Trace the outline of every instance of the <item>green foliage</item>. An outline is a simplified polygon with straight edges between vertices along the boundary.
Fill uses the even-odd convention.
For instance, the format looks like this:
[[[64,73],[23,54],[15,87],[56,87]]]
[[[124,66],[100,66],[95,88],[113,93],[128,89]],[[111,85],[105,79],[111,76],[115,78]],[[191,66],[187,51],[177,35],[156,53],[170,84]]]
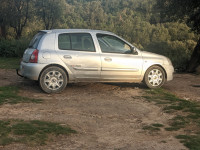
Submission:
[[[192,52],[196,44],[197,38],[195,34],[191,32],[189,27],[185,24],[176,22],[161,23],[154,21],[159,19],[159,15],[155,12],[153,7],[156,2],[155,0],[147,1],[128,0],[128,1],[117,0],[107,1],[102,0],[101,3],[96,1],[73,1],[66,1],[69,3],[68,7],[71,11],[66,17],[66,22],[69,28],[87,28],[109,30],[121,36],[133,44],[140,49],[164,55],[170,58],[175,68],[181,71],[185,70],[189,60]],[[91,15],[95,12],[96,4],[99,12],[94,15],[96,16]],[[150,24],[153,19],[154,24]],[[79,18],[75,19],[72,18]]]
[[[29,20],[26,26],[23,30],[23,36],[27,36],[32,35],[38,30],[44,29],[44,25],[46,29],[57,28],[85,28],[107,30],[115,33],[122,37],[137,47],[142,50],[153,52],[167,56],[171,59],[175,68],[181,71],[185,70],[186,66],[196,44],[197,39],[197,35],[195,35],[185,23],[177,22],[170,22],[164,21],[160,16],[161,9],[155,7],[158,0],[108,0],[62,0],[58,1],[50,0],[47,1],[43,0],[38,0],[34,1],[29,1],[30,5],[29,9],[32,15],[29,15]],[[2,44],[0,41],[0,56],[12,56],[21,55],[27,45],[22,43],[24,47],[20,49],[17,54],[15,48],[19,46],[21,42],[2,41]],[[0,25],[2,24],[2,29],[8,29],[9,33],[14,31],[10,29],[7,18],[5,17],[6,7],[3,7],[9,2],[2,0],[2,10],[0,10],[0,16],[3,20],[2,23],[0,18]],[[3,28],[6,24],[6,28]],[[164,23],[161,23],[162,20]],[[168,0],[161,0],[166,1]]]
[[[32,145],[42,145],[46,144],[46,141],[49,140],[49,135],[55,135],[53,136],[62,135],[68,135],[76,132],[77,131],[73,130],[67,126],[61,126],[60,124],[56,123],[42,121],[36,120],[29,121],[17,120],[10,120],[6,121],[0,120],[0,145],[7,145],[13,143],[22,143]]]
[[[19,68],[20,62],[20,58],[10,58],[0,57],[0,68],[3,69],[15,69]]]
[[[155,5],[160,12],[161,16],[161,22],[167,22],[176,21],[183,22],[187,23],[187,24],[195,33],[200,34],[200,6],[200,1],[196,0],[157,0],[157,4]],[[199,48],[200,39],[199,39],[194,49],[190,59],[188,62],[187,69],[188,72],[195,72],[197,67],[200,65],[200,46]],[[175,29],[174,31],[173,29],[172,32],[176,33]]]
[[[13,39],[11,40],[6,40],[4,39],[0,40],[0,57],[22,57],[25,50],[28,46],[29,42],[29,40],[24,38],[22,38],[18,40]]]
[[[0,8],[0,24],[4,25],[2,26],[7,26],[9,25],[12,29],[13,27],[14,33],[15,31],[15,36],[17,39],[21,37],[22,33],[22,32],[24,28],[27,24],[28,18],[29,20],[31,10],[32,10],[30,6],[31,5],[31,1],[29,0],[8,0],[10,1],[4,0],[0,0],[1,5]],[[4,30],[6,30],[5,28]]]
[[[195,44],[193,41],[189,40],[185,42],[179,41],[170,41],[164,42],[166,41],[160,42],[153,42],[146,46],[144,50],[152,52],[166,56],[170,58],[175,68],[179,70],[177,71],[184,71],[186,68],[192,52],[191,44],[192,46],[193,44],[192,48]]]
[[[176,20],[181,20],[186,22],[186,19],[189,25],[192,26],[192,29],[197,32],[200,33],[200,23],[199,25],[200,19],[200,1],[196,0],[157,0],[157,7],[160,9],[161,17],[165,19],[161,20],[164,21],[169,20],[167,21]]]
[[[180,71],[184,71],[186,68],[191,55],[194,48],[196,44],[195,38],[196,40],[196,38],[195,34],[190,31],[189,27],[185,24],[184,24],[173,22],[169,23],[166,23],[161,25],[157,25],[152,29],[151,38],[152,36],[151,41],[148,45],[144,46],[144,50],[156,53],[169,57],[172,61],[174,67]]]
[[[24,103],[40,103],[43,101],[40,99],[36,99],[30,98],[19,96],[18,95],[18,88],[13,86],[7,86],[3,87],[0,87],[0,105],[6,104],[7,103],[11,104]]]
[[[43,21],[45,28],[46,29],[48,30],[54,28],[56,24],[56,23],[60,21],[63,15],[63,11],[65,6],[65,1],[63,0],[56,1],[54,0],[36,0],[35,7],[37,8],[36,15]]]

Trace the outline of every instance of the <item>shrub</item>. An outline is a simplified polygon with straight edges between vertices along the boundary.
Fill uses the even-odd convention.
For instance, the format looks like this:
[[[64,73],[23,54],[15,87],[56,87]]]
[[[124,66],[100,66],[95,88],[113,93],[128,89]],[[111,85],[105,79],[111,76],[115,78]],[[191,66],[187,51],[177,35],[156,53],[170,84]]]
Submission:
[[[159,54],[166,56],[166,57],[170,58],[176,70],[181,71],[181,72],[186,70],[187,64],[190,58],[192,52],[192,48],[195,46],[195,42],[188,41],[184,42],[180,41],[169,41],[165,42],[153,42],[149,44],[149,45],[144,48],[147,52],[148,51]]]
[[[24,50],[28,47],[28,44],[30,40],[28,39],[22,38],[24,39],[14,40],[16,39],[11,40],[7,40],[3,39],[0,40],[0,57],[22,57],[23,55]]]

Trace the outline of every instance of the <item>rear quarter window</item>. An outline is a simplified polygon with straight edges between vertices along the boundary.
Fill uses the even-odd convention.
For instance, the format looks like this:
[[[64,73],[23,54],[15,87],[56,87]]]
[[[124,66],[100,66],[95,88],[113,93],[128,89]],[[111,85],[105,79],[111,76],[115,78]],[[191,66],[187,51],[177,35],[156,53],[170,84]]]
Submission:
[[[39,43],[41,39],[46,33],[44,32],[38,32],[33,38],[30,43],[29,46],[29,48],[37,49]]]

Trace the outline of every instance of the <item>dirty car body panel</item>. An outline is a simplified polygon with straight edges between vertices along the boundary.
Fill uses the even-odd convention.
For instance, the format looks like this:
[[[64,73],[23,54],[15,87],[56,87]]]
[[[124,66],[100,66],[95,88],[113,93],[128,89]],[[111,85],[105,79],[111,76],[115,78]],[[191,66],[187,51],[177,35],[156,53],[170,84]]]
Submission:
[[[148,81],[151,83],[152,87],[160,87],[165,81],[169,81],[173,79],[173,75],[174,69],[171,62],[167,57],[160,55],[139,50],[134,46],[120,37],[110,32],[97,30],[79,29],[56,29],[54,30],[43,30],[38,32],[30,43],[29,47],[25,50],[19,71],[22,76],[34,80],[39,80],[42,85],[46,86],[48,90],[42,89],[48,93],[58,92],[60,88],[64,89],[64,84],[74,82],[135,82]],[[62,71],[49,69],[52,66],[62,69],[65,73],[67,77],[63,78],[65,76]],[[154,66],[158,67],[151,70],[152,69],[148,69]]]

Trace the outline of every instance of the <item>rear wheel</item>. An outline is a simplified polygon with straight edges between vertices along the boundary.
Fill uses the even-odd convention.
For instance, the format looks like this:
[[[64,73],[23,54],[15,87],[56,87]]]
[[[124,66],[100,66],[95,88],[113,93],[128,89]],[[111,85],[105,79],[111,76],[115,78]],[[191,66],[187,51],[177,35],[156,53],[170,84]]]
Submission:
[[[166,81],[165,74],[164,70],[162,68],[158,66],[153,66],[151,67],[146,71],[144,79],[145,84],[150,88],[154,89],[155,88],[160,88],[165,82]]]
[[[50,67],[49,67],[44,70],[41,75],[39,81],[41,89],[47,93],[58,93],[64,90],[67,84],[67,76],[64,70],[58,67],[54,66]]]

